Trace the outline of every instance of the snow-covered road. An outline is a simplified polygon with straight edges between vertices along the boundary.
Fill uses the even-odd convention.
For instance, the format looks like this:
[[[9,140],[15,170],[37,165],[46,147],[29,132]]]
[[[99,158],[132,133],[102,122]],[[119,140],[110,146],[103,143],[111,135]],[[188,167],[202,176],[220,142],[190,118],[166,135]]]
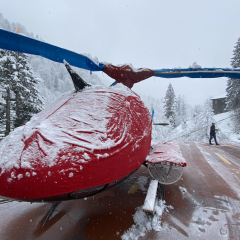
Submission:
[[[240,144],[224,143],[218,146],[204,143],[184,142],[179,144],[183,157],[187,160],[187,165],[180,180],[176,184],[165,186],[165,202],[157,202],[156,216],[152,217],[142,212],[141,206],[144,202],[149,182],[151,178],[146,168],[142,167],[130,177],[113,189],[101,193],[85,200],[75,200],[61,203],[45,227],[41,226],[51,205],[46,203],[36,204],[11,202],[0,204],[0,239],[16,239],[20,240],[47,239],[72,240],[125,239],[137,239],[141,240],[154,239],[230,239],[240,239]]]

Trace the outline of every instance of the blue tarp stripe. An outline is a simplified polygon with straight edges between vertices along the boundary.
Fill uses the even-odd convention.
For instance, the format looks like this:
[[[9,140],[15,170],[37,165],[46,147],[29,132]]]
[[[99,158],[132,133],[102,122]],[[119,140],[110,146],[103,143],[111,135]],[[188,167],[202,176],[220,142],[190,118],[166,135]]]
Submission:
[[[154,70],[154,76],[166,78],[176,78],[180,77],[199,78],[210,78],[227,77],[235,79],[240,79],[240,69],[224,68],[188,68],[184,69],[164,69]]]
[[[57,47],[53,45],[46,43],[27,37],[7,31],[0,29],[0,48],[7,50],[15,51],[29,54],[38,55],[51,60],[57,62],[63,63],[63,60],[66,60],[70,65],[81,68],[91,71],[102,71],[105,65],[101,63],[97,64],[87,57],[62,48]]]
[[[115,81],[109,86],[112,87],[110,86],[115,86],[116,85],[116,81]]]

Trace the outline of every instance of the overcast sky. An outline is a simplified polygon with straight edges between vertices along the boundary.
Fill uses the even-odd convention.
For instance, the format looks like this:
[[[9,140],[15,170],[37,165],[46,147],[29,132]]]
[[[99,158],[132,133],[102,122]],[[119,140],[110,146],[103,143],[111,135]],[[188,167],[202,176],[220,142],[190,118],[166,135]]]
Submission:
[[[27,0],[1,0],[1,6],[0,12],[11,22],[18,22],[25,26],[28,31],[38,35],[48,43],[80,53],[88,53],[98,58],[100,62],[108,62],[114,64],[130,63],[137,68],[143,67],[154,69],[182,67],[188,67],[195,61],[203,67],[230,67],[230,62],[234,45],[240,36],[240,0],[234,0],[138,0],[56,0],[43,0],[39,1]],[[153,77],[133,86],[133,90],[140,93],[161,98],[165,96],[168,85],[171,81],[176,94],[184,94],[190,104],[200,104],[209,96],[221,95],[225,90],[227,78],[209,79],[201,79],[179,78],[170,80],[157,77]],[[103,73],[99,73],[100,78],[108,79],[109,83],[114,82]]]

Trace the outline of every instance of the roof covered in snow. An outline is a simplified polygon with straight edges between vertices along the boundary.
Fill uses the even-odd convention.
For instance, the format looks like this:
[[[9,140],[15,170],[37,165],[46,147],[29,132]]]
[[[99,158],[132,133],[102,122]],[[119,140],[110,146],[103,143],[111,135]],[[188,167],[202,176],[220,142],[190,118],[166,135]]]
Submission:
[[[211,98],[211,100],[218,99],[226,98],[226,95],[228,94],[224,93],[215,97]]]

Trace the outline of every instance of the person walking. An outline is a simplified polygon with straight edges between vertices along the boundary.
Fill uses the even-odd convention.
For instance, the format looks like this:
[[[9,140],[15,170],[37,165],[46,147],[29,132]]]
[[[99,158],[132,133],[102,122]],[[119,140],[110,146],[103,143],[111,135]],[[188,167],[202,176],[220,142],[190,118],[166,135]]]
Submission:
[[[214,138],[216,145],[219,145],[216,139],[216,131],[219,129],[215,129],[215,123],[212,123],[212,126],[210,128],[210,135],[209,144],[212,145],[214,144],[211,143],[211,139]]]

